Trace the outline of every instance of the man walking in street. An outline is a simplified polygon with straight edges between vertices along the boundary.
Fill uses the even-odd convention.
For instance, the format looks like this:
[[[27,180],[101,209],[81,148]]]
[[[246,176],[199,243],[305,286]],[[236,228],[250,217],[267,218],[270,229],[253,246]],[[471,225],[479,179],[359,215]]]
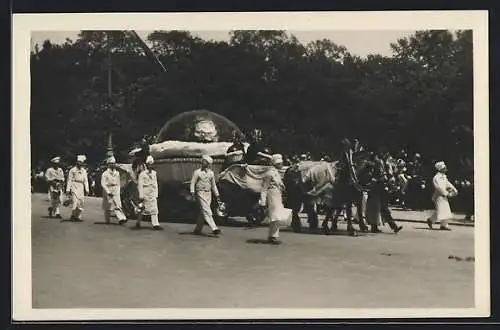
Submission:
[[[220,200],[219,196],[219,192],[216,185],[214,172],[209,167],[213,162],[212,158],[205,154],[202,158],[202,167],[194,171],[190,185],[190,190],[191,194],[196,200],[200,209],[200,215],[198,218],[194,233],[200,235],[205,221],[212,231],[212,234],[218,236],[221,232],[214,221],[211,207],[212,193],[218,201]]]
[[[48,211],[49,217],[61,218],[60,211],[60,206],[62,203],[63,190],[63,186],[65,179],[64,173],[62,169],[59,164],[60,164],[61,157],[55,157],[50,161],[53,165],[46,170],[45,177],[49,187],[49,195],[50,205]]]
[[[140,172],[138,178],[138,190],[140,203],[143,207],[141,214],[140,214],[136,223],[136,227],[140,228],[141,221],[146,217],[151,218],[151,221],[153,230],[163,230],[159,223],[158,197],[159,193],[157,175],[156,171],[152,167],[154,160],[150,154],[146,159],[145,163],[146,169]]]
[[[260,195],[259,204],[261,207],[265,207],[267,216],[269,220],[268,242],[272,244],[280,244],[279,235],[280,220],[282,220],[282,216],[284,212],[283,199],[282,194],[285,188],[279,171],[283,166],[283,158],[281,154],[276,154],[272,156],[272,162],[273,166],[266,173],[263,179],[263,186]]]
[[[78,155],[77,158],[76,165],[69,170],[68,176],[66,192],[70,196],[72,204],[72,211],[71,220],[76,221],[82,221],[81,216],[84,209],[83,209],[85,197],[89,192],[89,188],[87,171],[83,167],[86,160],[86,155]]]
[[[127,218],[123,212],[122,207],[120,191],[120,174],[116,167],[116,159],[112,156],[107,159],[106,161],[108,168],[102,173],[101,180],[101,184],[103,191],[103,208],[104,212],[105,222],[109,224],[113,211],[120,224],[127,222]]]
[[[453,218],[449,203],[448,198],[457,196],[458,191],[448,179],[446,174],[447,172],[447,166],[443,161],[439,161],[434,165],[437,172],[433,178],[434,192],[432,197],[436,210],[434,214],[426,220],[430,229],[432,229],[435,222],[440,221],[440,230],[451,230],[448,225],[449,220]]]

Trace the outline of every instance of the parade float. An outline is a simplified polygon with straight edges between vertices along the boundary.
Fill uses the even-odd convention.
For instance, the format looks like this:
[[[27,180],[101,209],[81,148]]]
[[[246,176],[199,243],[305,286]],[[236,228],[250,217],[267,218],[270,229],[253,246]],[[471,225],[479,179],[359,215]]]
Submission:
[[[193,172],[201,166],[201,156],[206,155],[212,156],[213,162],[211,167],[215,175],[221,198],[225,206],[224,212],[220,212],[214,202],[213,207],[219,223],[226,221],[228,217],[243,216],[252,224],[258,224],[264,220],[262,209],[258,207],[258,200],[262,186],[263,179],[270,166],[238,163],[231,165],[226,164],[226,152],[232,146],[235,135],[239,136],[242,141],[246,138],[237,125],[223,116],[207,110],[194,110],[181,113],[167,121],[158,134],[154,142],[148,145],[149,152],[155,161],[153,167],[157,172],[159,191],[159,198],[160,220],[165,221],[171,219],[188,219],[192,221],[197,215],[199,211],[189,191],[189,185]],[[117,164],[121,173],[123,191],[122,198],[125,211],[130,218],[134,218],[137,204],[137,200],[133,166],[129,164]],[[244,149],[248,148],[248,143],[244,142]],[[286,167],[280,172],[284,174]]]
[[[154,143],[149,145],[149,151],[155,162],[153,167],[157,172],[158,177],[160,218],[193,218],[198,211],[189,192],[189,185],[193,172],[201,166],[201,157],[206,154],[214,158],[211,167],[216,176],[221,172],[225,164],[225,155],[229,147],[233,144],[232,139],[235,134],[244,139],[243,134],[236,124],[223,116],[207,110],[194,110],[181,113],[167,121],[159,132]],[[124,185],[133,180],[132,164],[120,164]]]

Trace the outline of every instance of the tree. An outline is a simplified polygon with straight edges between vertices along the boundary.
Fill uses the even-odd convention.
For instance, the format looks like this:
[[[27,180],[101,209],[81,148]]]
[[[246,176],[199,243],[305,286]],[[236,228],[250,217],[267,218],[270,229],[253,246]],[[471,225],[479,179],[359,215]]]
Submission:
[[[471,128],[473,108],[472,97],[472,31],[460,31],[454,35],[448,31],[418,31],[412,37],[400,39],[392,45],[395,60],[404,70],[400,70],[399,83],[406,88],[408,96],[407,100],[412,100],[409,95],[414,94],[413,105],[408,105],[407,108],[413,108],[415,113],[414,119],[407,124],[408,138],[417,137],[421,140],[420,147],[431,146],[429,152],[437,157],[442,157],[443,152],[447,151],[445,157],[450,157],[454,154],[462,152],[472,155],[471,148],[462,149],[465,145],[458,146],[454,143],[455,137],[451,133],[455,131],[457,127],[464,125]],[[428,132],[423,136],[421,132]]]
[[[55,45],[48,41],[34,49],[31,55],[32,89],[31,126],[33,161],[61,153],[75,154],[80,152],[88,154],[90,163],[102,160],[105,146],[104,130],[112,127],[117,154],[124,154],[136,140],[146,134],[154,135],[169,118],[183,111],[204,108],[226,116],[246,131],[256,126],[264,130],[264,135],[276,151],[287,153],[314,151],[335,152],[339,141],[343,136],[356,137],[373,147],[385,145],[394,150],[405,145],[431,158],[451,159],[454,154],[473,156],[473,137],[472,130],[473,98],[472,31],[418,31],[409,37],[396,40],[392,45],[394,55],[390,57],[374,54],[361,58],[352,54],[343,46],[328,40],[317,40],[304,45],[285,31],[231,31],[229,41],[205,41],[186,31],[155,31],[146,38],[153,52],[165,65],[167,72],[163,71],[132,33],[125,31],[82,31],[76,41],[67,40],[63,45]],[[108,99],[107,48],[112,50],[112,96]],[[111,102],[112,112],[104,107]]]

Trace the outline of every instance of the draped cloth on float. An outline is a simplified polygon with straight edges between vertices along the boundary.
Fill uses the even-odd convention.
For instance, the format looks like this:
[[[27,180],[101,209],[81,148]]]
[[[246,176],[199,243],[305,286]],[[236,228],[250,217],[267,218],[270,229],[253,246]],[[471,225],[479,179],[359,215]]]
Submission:
[[[320,204],[329,204],[333,199],[333,194],[336,183],[339,170],[336,162],[333,163],[321,161],[303,161],[292,166],[289,170],[289,177],[293,183],[299,186],[302,191],[316,202]]]
[[[234,164],[229,167],[220,173],[217,178],[217,182],[223,181],[231,183],[238,186],[244,190],[249,190],[260,194],[263,186],[263,180],[271,166],[258,165]],[[283,169],[278,172],[283,176],[287,168],[283,168]]]
[[[171,140],[150,145],[150,152],[154,159],[175,158],[196,157],[200,157],[204,155],[208,155],[212,157],[221,157],[225,159],[227,151],[233,144],[232,142],[213,142],[207,143],[193,142],[175,141]],[[245,150],[248,146],[248,143],[244,143]]]

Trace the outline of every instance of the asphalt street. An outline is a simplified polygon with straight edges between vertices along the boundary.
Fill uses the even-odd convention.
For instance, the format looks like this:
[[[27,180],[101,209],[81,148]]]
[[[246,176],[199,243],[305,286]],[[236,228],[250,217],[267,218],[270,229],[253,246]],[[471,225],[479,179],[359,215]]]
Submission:
[[[162,223],[164,231],[152,231],[146,223],[142,230],[134,230],[134,221],[124,225],[104,225],[100,199],[87,198],[83,222],[78,223],[47,217],[47,194],[32,194],[32,250],[33,308],[308,308],[465,308],[474,306],[474,254],[474,227],[453,226],[451,232],[429,230],[425,224],[416,222],[400,222],[405,228],[398,234],[393,234],[388,227],[380,234],[361,234],[357,237],[348,237],[345,232],[345,224],[340,224],[341,233],[326,236],[319,232],[293,233],[288,227],[281,230],[282,244],[278,246],[265,244],[259,240],[267,238],[267,227],[248,229],[238,222],[221,228],[224,233],[218,238],[190,235],[195,223]],[[428,213],[414,212],[412,217],[425,219]],[[69,218],[70,208],[62,208],[63,218]]]

